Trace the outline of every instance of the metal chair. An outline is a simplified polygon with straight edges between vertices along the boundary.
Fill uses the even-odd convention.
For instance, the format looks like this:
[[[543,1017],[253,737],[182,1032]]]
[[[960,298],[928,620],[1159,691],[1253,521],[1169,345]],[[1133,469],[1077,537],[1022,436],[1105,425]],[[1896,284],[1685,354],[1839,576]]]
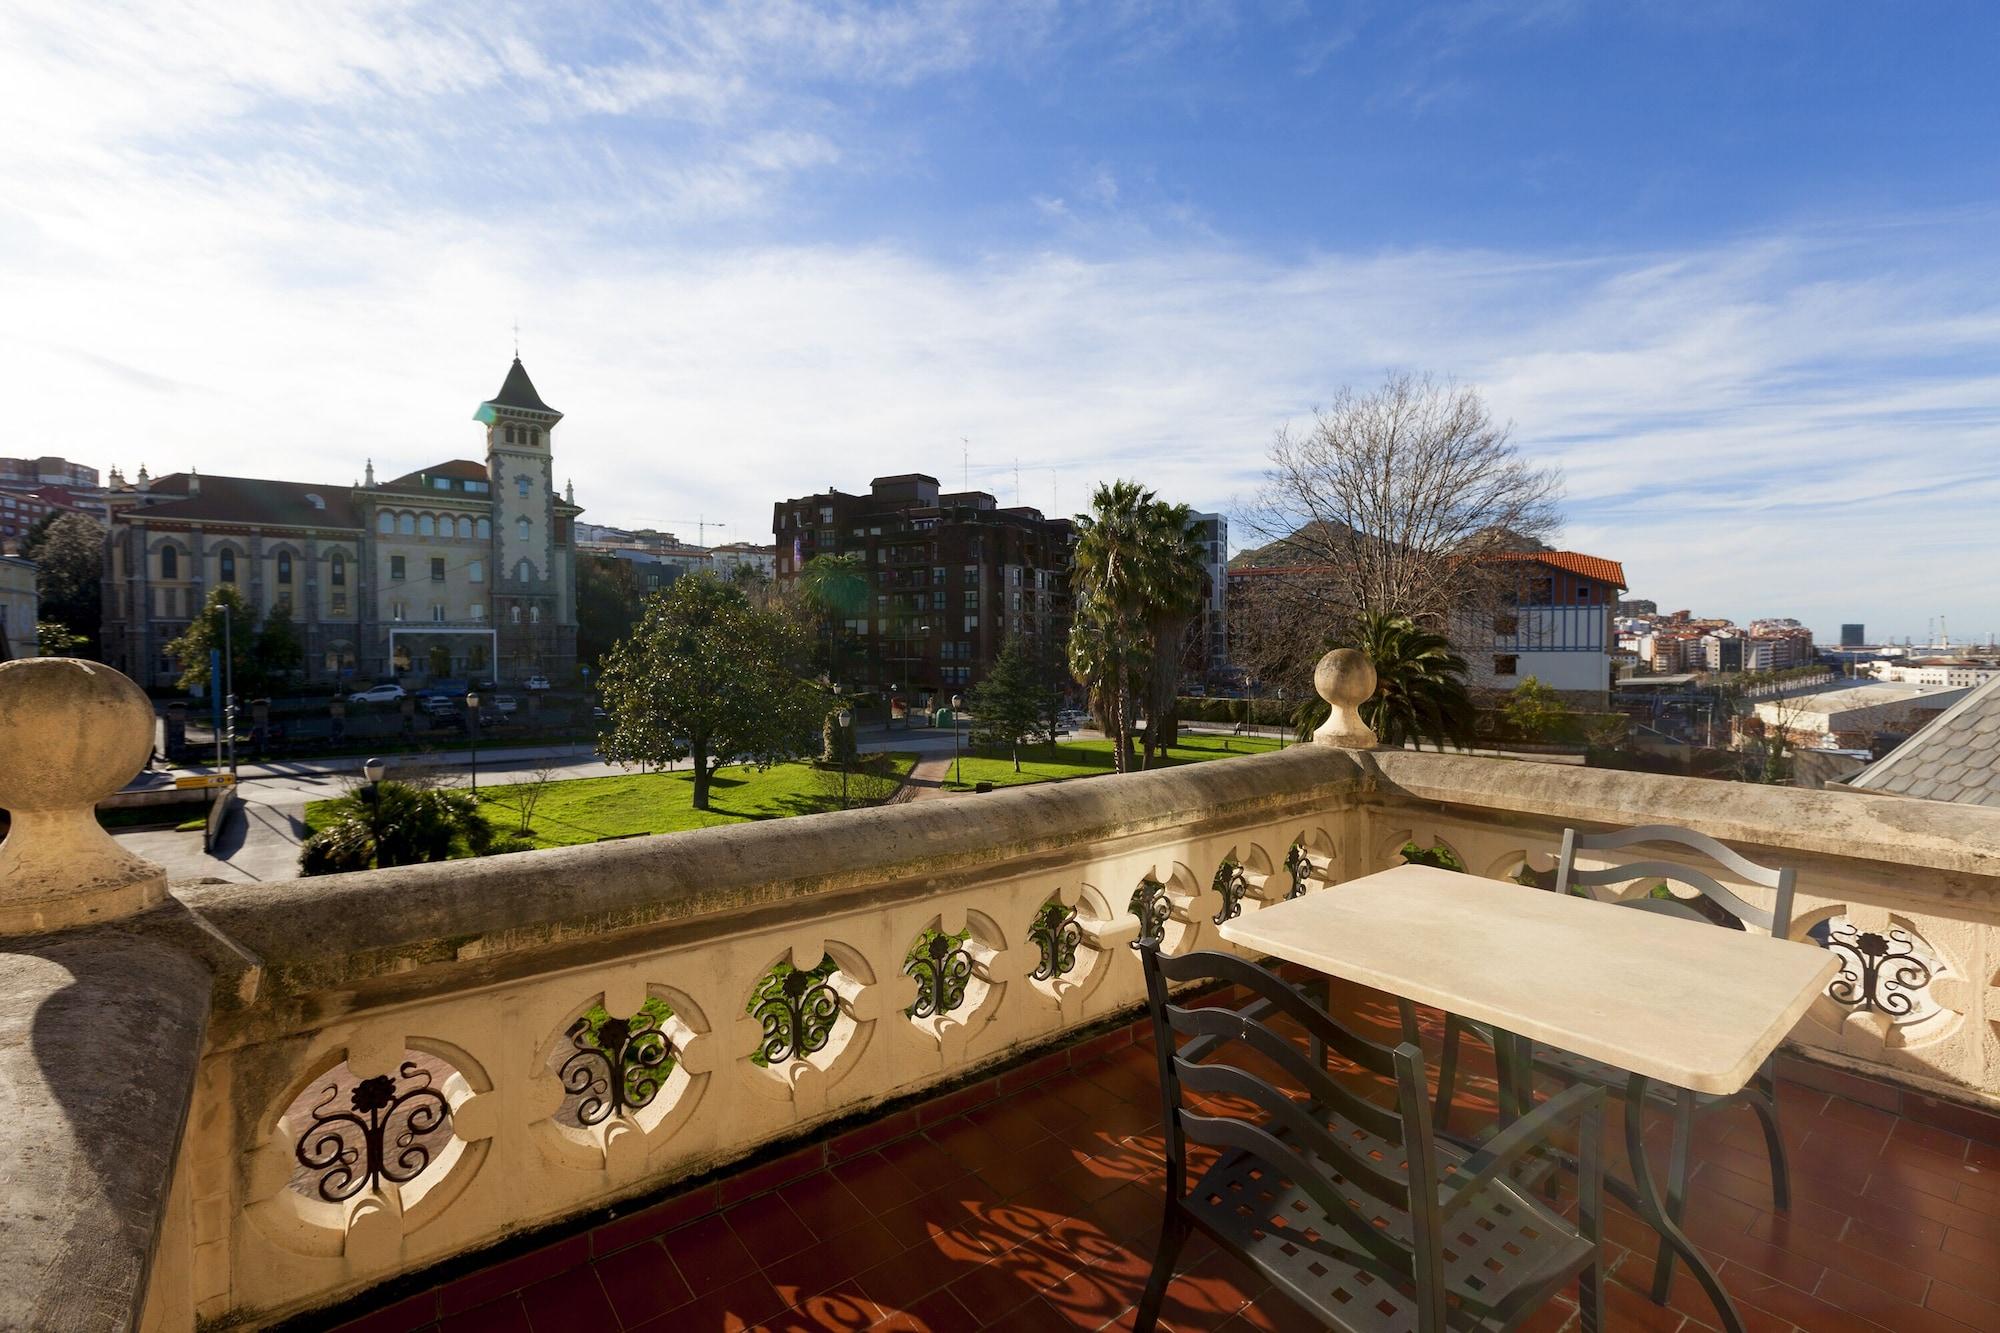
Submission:
[[[1575,1279],[1584,1330],[1597,1330],[1602,1306],[1601,1220],[1603,1092],[1579,1085],[1552,1098],[1468,1155],[1433,1139],[1422,1051],[1408,1041],[1391,1050],[1348,1030],[1310,997],[1256,963],[1216,951],[1164,957],[1154,939],[1139,941],[1159,1062],[1167,1153],[1167,1203],[1155,1263],[1137,1312],[1135,1333],[1152,1333],[1181,1248],[1197,1227],[1330,1327],[1348,1333],[1498,1333],[1518,1326]],[[1512,1180],[1514,1169],[1567,1125],[1578,1129],[1579,1221],[1574,1227]],[[1394,1107],[1380,1105],[1346,1088],[1271,1020],[1290,1020],[1307,1039],[1387,1081],[1397,1093]],[[1169,985],[1207,981],[1228,982],[1250,993],[1252,1002],[1238,1009],[1176,1005]],[[1189,1144],[1217,1149],[1212,1164],[1190,1181]],[[1258,1073],[1277,1069],[1283,1088]]]
[[[1567,894],[1573,885],[1586,890],[1643,880],[1669,881],[1689,887],[1712,907],[1706,912],[1688,899],[1645,896],[1618,901],[1618,905],[1727,928],[1744,929],[1751,924],[1780,939],[1789,935],[1796,872],[1756,864],[1702,832],[1672,826],[1639,826],[1601,834],[1584,834],[1565,828],[1556,874],[1555,892]],[[1778,1212],[1789,1211],[1789,1172],[1780,1128],[1773,1061],[1768,1058],[1749,1084],[1734,1094],[1720,1095],[1656,1087],[1648,1100],[1674,1111],[1674,1131],[1664,1212],[1677,1224],[1681,1219],[1690,1169],[1689,1152],[1695,1115],[1726,1107],[1747,1104],[1760,1119],[1771,1167],[1773,1204]],[[1642,860],[1596,869],[1578,869],[1574,863],[1577,851],[1611,851],[1639,844],[1665,844],[1694,850],[1749,883],[1775,890],[1772,909],[1757,908],[1702,870],[1664,860]],[[1612,1093],[1624,1090],[1630,1074],[1614,1066],[1554,1048],[1537,1047],[1533,1067],[1571,1086],[1592,1086]],[[1470,1032],[1491,1044],[1492,1032],[1484,1025],[1446,1015],[1434,1120],[1439,1131],[1448,1133],[1461,1035]],[[1671,1280],[1675,1257],[1663,1239],[1657,1256],[1653,1300],[1664,1302]]]

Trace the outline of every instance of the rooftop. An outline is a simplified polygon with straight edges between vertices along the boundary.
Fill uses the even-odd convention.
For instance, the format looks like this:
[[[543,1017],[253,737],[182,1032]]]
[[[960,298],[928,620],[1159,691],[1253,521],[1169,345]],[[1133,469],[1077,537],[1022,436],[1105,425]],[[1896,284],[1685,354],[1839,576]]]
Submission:
[[[1851,787],[1924,799],[2000,806],[2000,677],[1971,690],[1960,701],[1915,733],[1889,754],[1850,781]]]

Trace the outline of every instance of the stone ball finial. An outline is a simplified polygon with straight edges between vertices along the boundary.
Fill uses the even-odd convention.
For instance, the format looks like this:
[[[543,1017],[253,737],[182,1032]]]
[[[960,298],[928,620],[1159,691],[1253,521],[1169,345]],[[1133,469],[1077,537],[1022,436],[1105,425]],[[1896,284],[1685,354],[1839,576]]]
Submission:
[[[1330,706],[1329,718],[1313,733],[1315,742],[1346,748],[1374,748],[1380,743],[1377,735],[1361,718],[1358,707],[1375,693],[1378,674],[1367,656],[1356,649],[1343,648],[1328,652],[1318,662],[1314,675],[1315,690]]]
[[[19,934],[67,927],[129,914],[164,900],[166,883],[161,868],[121,849],[96,822],[95,803],[118,790],[147,763],[153,746],[153,709],[143,692],[123,674],[102,664],[71,658],[34,658],[0,663],[0,805],[9,811],[13,827],[0,848],[0,934]]]

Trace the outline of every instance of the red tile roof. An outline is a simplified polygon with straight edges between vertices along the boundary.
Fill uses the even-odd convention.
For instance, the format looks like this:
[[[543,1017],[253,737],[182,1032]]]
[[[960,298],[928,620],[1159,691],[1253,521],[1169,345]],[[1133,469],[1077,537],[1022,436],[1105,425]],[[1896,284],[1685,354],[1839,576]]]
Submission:
[[[1536,552],[1495,552],[1484,558],[1496,561],[1528,561],[1535,562],[1624,589],[1628,587],[1620,562],[1582,553],[1558,551]]]

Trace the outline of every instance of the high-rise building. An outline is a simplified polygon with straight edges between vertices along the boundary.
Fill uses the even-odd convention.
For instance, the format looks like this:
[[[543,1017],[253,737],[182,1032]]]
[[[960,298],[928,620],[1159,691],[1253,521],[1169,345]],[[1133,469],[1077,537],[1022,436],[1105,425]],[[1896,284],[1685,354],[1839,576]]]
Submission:
[[[166,650],[218,585],[234,585],[259,617],[282,611],[293,619],[304,653],[302,676],[308,682],[344,682],[382,677],[489,677],[515,685],[534,675],[565,679],[575,668],[575,570],[571,527],[579,508],[553,485],[550,438],[563,414],[543,403],[517,357],[497,394],[473,414],[485,427],[485,462],[453,458],[378,484],[371,459],[360,484],[325,484],[181,473],[151,478],[143,467],[130,485],[115,472],[107,498],[111,529],[106,547],[103,646],[106,661],[146,685],[169,685],[181,671]]]
[[[1070,621],[1069,565],[1075,530],[1068,520],[1046,518],[1033,507],[1000,508],[992,495],[978,491],[940,493],[938,480],[923,473],[875,478],[865,496],[833,490],[777,502],[773,511],[777,580],[789,582],[817,555],[853,556],[866,572],[866,600],[837,627],[831,667],[842,684],[912,693],[959,689],[976,683],[1012,633],[1053,666],[1063,661]]]
[[[1188,665],[1195,679],[1204,681],[1226,671],[1229,666],[1228,645],[1228,573],[1229,549],[1228,524],[1226,517],[1218,513],[1195,513],[1190,516],[1195,526],[1196,539],[1203,553],[1205,575],[1204,604]]]
[[[1840,630],[1840,646],[1844,648],[1863,647],[1866,643],[1865,630],[1865,625],[1853,623],[1842,623]]]

